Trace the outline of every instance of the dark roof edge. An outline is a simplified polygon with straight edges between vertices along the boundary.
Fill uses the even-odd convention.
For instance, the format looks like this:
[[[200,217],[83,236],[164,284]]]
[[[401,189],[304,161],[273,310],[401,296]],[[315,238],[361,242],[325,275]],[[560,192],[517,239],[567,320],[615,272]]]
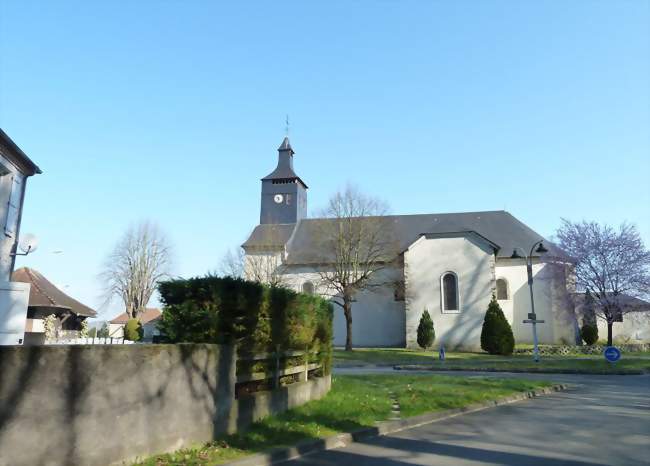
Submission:
[[[8,135],[0,128],[0,139],[6,144],[14,151],[17,156],[17,162],[23,167],[21,168],[26,168],[27,176],[31,176],[35,174],[41,174],[42,172],[40,168],[28,157]]]

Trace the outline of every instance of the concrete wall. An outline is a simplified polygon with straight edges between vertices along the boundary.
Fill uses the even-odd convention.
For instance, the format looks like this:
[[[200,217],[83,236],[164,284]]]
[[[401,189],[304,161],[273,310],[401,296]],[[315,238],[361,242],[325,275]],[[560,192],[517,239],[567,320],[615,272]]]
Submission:
[[[495,285],[494,278],[494,255],[492,247],[479,237],[470,233],[463,236],[421,238],[410,246],[404,255],[405,263],[406,305],[406,343],[408,347],[417,347],[417,327],[424,309],[428,310],[434,323],[436,338],[434,345],[437,347],[442,344],[447,348],[480,349],[480,335],[485,313]],[[441,300],[441,276],[449,270],[457,275],[460,299],[460,312],[443,312]]]
[[[0,466],[65,465],[103,466],[211,440],[218,434],[242,428],[262,416],[304,403],[313,397],[323,396],[329,388],[329,378],[306,382],[239,401],[234,400],[235,374],[235,352],[231,347],[212,345],[156,345],[96,346],[9,346],[0,348]]]

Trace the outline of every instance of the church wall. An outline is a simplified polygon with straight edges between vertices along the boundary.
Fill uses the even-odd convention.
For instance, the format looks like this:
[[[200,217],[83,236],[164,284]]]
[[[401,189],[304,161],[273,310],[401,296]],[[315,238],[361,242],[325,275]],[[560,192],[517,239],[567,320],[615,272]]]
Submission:
[[[352,342],[355,347],[405,347],[405,322],[404,301],[395,301],[394,287],[390,284],[372,291],[358,293],[352,307]],[[303,266],[289,266],[284,269],[283,276],[289,286],[297,291],[301,291],[304,282],[309,281],[314,284],[315,292],[323,296],[331,296],[331,292],[319,284],[320,275],[312,268]],[[346,321],[341,307],[334,304],[334,346],[344,346],[346,338]],[[376,278],[380,282],[393,282],[401,278],[401,271],[395,267],[379,272]]]
[[[550,264],[535,262],[533,266],[533,288],[536,314],[538,319],[545,320],[545,323],[537,325],[538,341],[547,344],[562,343],[563,338],[566,343],[573,344],[575,327],[569,303],[566,296],[563,276],[558,275],[557,270]],[[531,311],[530,294],[527,279],[525,260],[519,259],[499,258],[496,263],[495,277],[507,279],[509,292],[509,300],[500,300],[499,303],[502,308],[512,327],[516,343],[533,343],[531,324],[522,323]]]
[[[433,321],[436,334],[435,347],[444,344],[447,349],[479,349],[482,324],[494,287],[494,255],[491,246],[470,234],[460,237],[428,238],[422,237],[405,252],[406,314],[406,347],[417,348],[417,328],[422,312],[427,308]],[[443,313],[441,299],[441,278],[444,272],[453,271],[458,277],[460,301],[460,313]]]

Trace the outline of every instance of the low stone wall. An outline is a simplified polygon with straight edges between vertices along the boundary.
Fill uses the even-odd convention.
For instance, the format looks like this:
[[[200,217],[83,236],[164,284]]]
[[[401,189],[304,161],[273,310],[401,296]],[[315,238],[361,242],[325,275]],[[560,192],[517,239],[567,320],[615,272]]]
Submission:
[[[287,386],[272,392],[261,393],[235,401],[235,371],[236,353],[232,347],[213,345],[156,345],[94,346],[26,346],[0,347],[0,466],[66,465],[103,466],[113,463],[118,464],[156,453],[170,451],[189,445],[212,440],[218,435],[237,430],[266,415],[279,412],[325,395],[329,389],[330,377],[322,378]]]
[[[540,355],[559,355],[582,354],[602,354],[606,347],[605,345],[585,345],[581,346],[573,345],[539,345],[538,347]],[[627,352],[637,352],[650,351],[650,344],[630,344],[614,345],[624,353]],[[513,354],[533,355],[533,348],[526,348],[524,349],[515,349]]]

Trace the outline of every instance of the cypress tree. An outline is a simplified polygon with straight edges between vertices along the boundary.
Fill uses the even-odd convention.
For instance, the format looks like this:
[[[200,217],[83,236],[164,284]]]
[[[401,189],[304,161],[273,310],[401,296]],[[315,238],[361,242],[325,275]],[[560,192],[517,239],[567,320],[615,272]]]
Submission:
[[[507,355],[511,355],[514,349],[514,336],[510,325],[507,320],[494,295],[493,295],[488,307],[483,324],[481,336],[481,348],[490,354]]]
[[[419,323],[417,330],[417,341],[418,345],[424,349],[426,349],[432,345],[435,339],[435,333],[432,320],[427,310],[424,310]]]

